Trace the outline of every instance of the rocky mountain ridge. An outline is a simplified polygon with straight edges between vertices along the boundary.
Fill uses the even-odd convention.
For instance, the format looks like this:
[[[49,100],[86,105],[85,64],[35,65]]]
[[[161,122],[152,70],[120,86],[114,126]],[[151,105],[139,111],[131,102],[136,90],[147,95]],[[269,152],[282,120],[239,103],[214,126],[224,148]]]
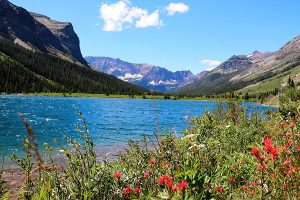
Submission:
[[[213,93],[217,94],[237,90],[247,86],[289,70],[300,65],[300,36],[297,36],[286,44],[280,49],[274,52],[266,52],[264,53],[256,51],[248,55],[233,56],[213,70],[203,76],[199,79],[192,83],[179,88],[178,92],[188,94],[208,94]]]
[[[80,49],[80,42],[78,37],[74,31],[71,23],[67,23],[55,21],[46,16],[34,13],[29,12],[25,9],[21,7],[15,5],[6,0],[0,0],[0,37],[7,39],[25,48],[33,51],[37,51],[47,53],[65,59],[69,61],[80,63],[86,66],[87,62],[83,59]]]
[[[147,64],[136,64],[123,61],[117,58],[117,59],[106,57],[84,57],[90,65],[96,69],[102,72],[110,74],[115,76],[122,80],[150,89],[162,92],[167,92],[174,91],[178,88],[195,80],[199,78],[192,73],[192,72],[188,70],[182,71],[172,72],[164,68],[158,66]]]

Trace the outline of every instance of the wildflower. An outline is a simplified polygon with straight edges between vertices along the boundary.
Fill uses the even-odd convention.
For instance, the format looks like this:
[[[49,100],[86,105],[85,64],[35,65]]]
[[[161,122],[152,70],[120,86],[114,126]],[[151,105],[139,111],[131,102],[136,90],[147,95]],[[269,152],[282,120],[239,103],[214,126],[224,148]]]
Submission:
[[[115,179],[118,179],[116,180],[121,179],[119,178],[123,175],[119,172],[116,172],[114,175]]]
[[[169,179],[170,178],[166,175],[164,175],[160,177],[159,180],[160,184],[162,185],[166,184]]]
[[[288,172],[289,175],[291,175],[291,174],[296,172],[296,167],[292,166],[290,166],[290,168]]]
[[[263,155],[261,155],[260,151],[255,147],[253,147],[252,150],[252,154],[256,157],[259,162],[262,162],[264,158]]]
[[[282,186],[285,190],[286,189],[288,188],[288,185],[285,183],[283,183]]]
[[[150,162],[151,164],[155,165],[156,164],[156,160],[155,159],[151,159]]]
[[[284,165],[289,166],[290,166],[291,162],[291,161],[292,160],[287,158],[284,162]]]
[[[258,186],[261,186],[262,185],[262,181],[260,180],[258,180],[257,183]]]
[[[184,180],[182,180],[179,185],[179,188],[181,192],[184,192],[187,187],[187,182]]]
[[[246,191],[247,190],[247,186],[244,185],[240,187],[243,189],[241,190]]]
[[[265,169],[267,166],[263,163],[257,166],[257,170],[260,171],[261,169]]]
[[[164,169],[167,169],[171,167],[171,165],[172,164],[168,163],[164,165]]]
[[[144,172],[144,178],[148,178],[150,176],[149,172]]]
[[[274,180],[275,177],[275,174],[273,173],[272,172],[271,176]]]
[[[176,185],[172,185],[171,189],[174,193],[177,189],[178,191],[178,186]]]
[[[287,132],[286,132],[285,136],[287,137],[285,138],[289,138],[293,135],[291,133]]]
[[[279,154],[278,156],[278,152],[277,148],[273,148],[270,154],[271,154],[272,158],[274,159],[278,158]]]
[[[123,195],[128,195],[131,191],[132,189],[129,185],[127,188],[123,190]]]
[[[256,185],[256,183],[255,182],[251,182],[250,185],[250,187],[255,187]]]
[[[272,138],[270,138],[266,137],[265,139],[264,137],[264,151],[267,153],[271,154],[272,158],[274,159],[278,158],[278,152],[277,148],[275,148],[273,143],[272,142]]]
[[[256,193],[255,190],[252,189],[249,194],[252,195],[254,195]]]
[[[170,176],[166,182],[167,186],[170,188],[172,188],[173,182],[173,178],[171,177]]]
[[[224,192],[224,188],[220,186],[216,186],[215,188],[216,192]]]
[[[236,163],[235,163],[231,165],[230,169],[233,170],[234,170],[237,165]]]
[[[272,150],[273,149],[272,138],[270,138],[266,137],[265,139],[264,137],[264,150],[266,153],[270,153]]]
[[[280,128],[282,128],[287,125],[287,122],[284,121],[280,122],[280,126],[279,124]]]
[[[300,144],[297,148],[300,152]]]
[[[135,193],[138,194],[140,194],[141,190],[139,187],[136,187],[135,189]]]
[[[235,180],[232,176],[229,180],[229,182],[233,184],[234,182],[235,184]]]
[[[295,124],[294,122],[290,122],[289,126],[292,130],[294,128]]]

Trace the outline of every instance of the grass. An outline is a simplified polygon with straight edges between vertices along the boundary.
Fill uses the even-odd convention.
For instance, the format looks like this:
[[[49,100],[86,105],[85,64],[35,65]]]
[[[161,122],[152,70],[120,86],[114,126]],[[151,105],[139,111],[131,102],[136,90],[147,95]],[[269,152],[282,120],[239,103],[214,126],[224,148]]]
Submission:
[[[290,77],[292,77],[298,74],[300,74],[300,66],[298,66],[294,68],[285,72],[268,79],[264,80],[252,85],[246,87],[235,92],[245,94],[247,93],[251,95],[252,94],[257,94],[262,93],[269,92],[275,89],[275,88],[280,89],[285,79],[285,83],[290,75]]]
[[[89,132],[86,121],[82,113],[78,111],[81,118],[82,125],[78,130],[81,139],[77,141],[64,137],[69,143],[68,147],[63,147],[65,165],[60,165],[52,160],[52,148],[46,144],[48,162],[38,154],[38,145],[31,128],[27,122],[23,119],[28,135],[24,142],[27,156],[23,158],[12,157],[24,172],[25,181],[20,198],[27,199],[104,199],[108,200],[123,199],[172,199],[176,200],[227,199],[284,199],[291,200],[299,198],[300,184],[300,91],[295,89],[289,89],[281,99],[279,111],[267,112],[264,118],[258,113],[249,114],[247,108],[235,102],[219,103],[215,110],[194,118],[190,120],[191,128],[185,131],[183,137],[178,138],[176,133],[156,134],[155,140],[146,138],[138,143],[130,141],[124,152],[120,153],[116,159],[110,162],[106,159],[99,161],[94,148],[94,143],[89,137]]]

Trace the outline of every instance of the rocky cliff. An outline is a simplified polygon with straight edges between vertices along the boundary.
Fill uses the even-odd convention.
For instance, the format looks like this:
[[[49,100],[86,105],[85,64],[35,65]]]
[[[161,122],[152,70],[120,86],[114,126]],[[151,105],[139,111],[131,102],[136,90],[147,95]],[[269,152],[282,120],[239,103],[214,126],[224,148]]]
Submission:
[[[47,17],[39,14],[29,12],[23,8],[17,6],[13,4],[6,0],[0,0],[0,36],[4,38],[8,39],[21,46],[30,50],[43,52],[66,59],[70,61],[77,62],[86,65],[86,61],[82,57],[79,44],[79,39],[74,31],[71,23],[66,23],[54,21]]]

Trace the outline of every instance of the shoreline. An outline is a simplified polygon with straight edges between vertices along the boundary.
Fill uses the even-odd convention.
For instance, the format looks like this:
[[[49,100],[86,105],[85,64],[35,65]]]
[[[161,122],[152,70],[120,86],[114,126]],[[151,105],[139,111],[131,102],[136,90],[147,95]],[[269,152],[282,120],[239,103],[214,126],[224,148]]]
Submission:
[[[76,98],[89,98],[110,99],[138,99],[143,100],[141,99],[150,100],[186,100],[191,101],[189,100],[196,101],[225,101],[246,102],[251,102],[258,103],[262,105],[270,106],[274,106],[273,105],[265,104],[268,102],[262,103],[257,99],[251,99],[247,101],[243,99],[238,99],[220,98],[216,98],[194,97],[189,97],[185,96],[182,98],[177,98],[177,96],[169,95],[134,95],[133,97],[129,95],[120,95],[112,94],[108,95],[104,94],[100,94],[78,93],[14,93],[8,94],[2,93],[0,96],[19,96],[40,97],[55,97]],[[147,98],[142,98],[145,96]],[[164,97],[169,97],[167,98]]]

